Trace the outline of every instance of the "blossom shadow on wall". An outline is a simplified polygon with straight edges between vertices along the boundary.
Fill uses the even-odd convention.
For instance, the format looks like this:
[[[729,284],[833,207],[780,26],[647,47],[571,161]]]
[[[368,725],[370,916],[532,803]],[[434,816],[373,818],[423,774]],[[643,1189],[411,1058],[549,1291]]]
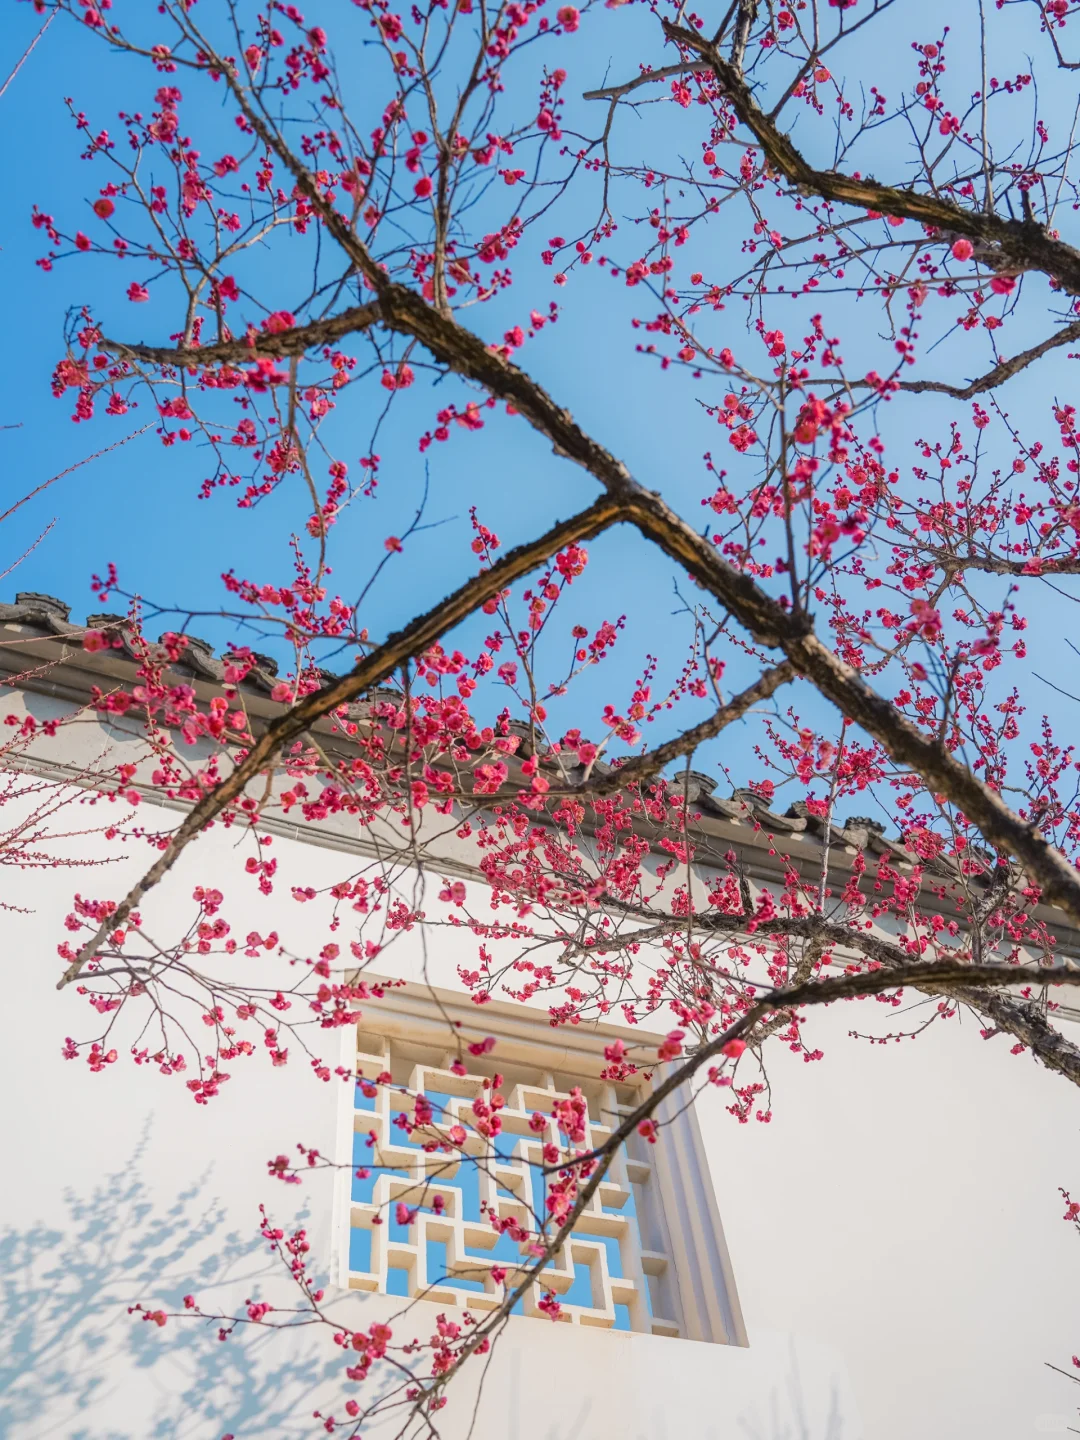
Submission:
[[[194,1180],[166,1204],[153,1195],[144,1170],[145,1133],[129,1163],[87,1193],[65,1195],[67,1218],[63,1226],[0,1230],[0,1430],[6,1440],[32,1440],[61,1435],[67,1440],[187,1440],[233,1431],[246,1437],[286,1437],[310,1432],[311,1403],[328,1378],[327,1356],[310,1343],[255,1329],[222,1345],[207,1328],[178,1326],[170,1335],[128,1313],[128,1307],[152,1293],[170,1309],[182,1308],[184,1294],[191,1289],[225,1298],[257,1288],[273,1267],[253,1226],[250,1235],[226,1228],[224,1209],[209,1189],[209,1174]]]

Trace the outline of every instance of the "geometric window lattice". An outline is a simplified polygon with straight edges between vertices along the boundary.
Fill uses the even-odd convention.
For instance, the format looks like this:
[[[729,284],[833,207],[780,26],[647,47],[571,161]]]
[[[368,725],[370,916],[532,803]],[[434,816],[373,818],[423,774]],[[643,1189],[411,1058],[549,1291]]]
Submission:
[[[546,1213],[543,1144],[566,1144],[552,1111],[575,1088],[586,1104],[577,1149],[594,1149],[640,1103],[652,1082],[639,1075],[617,1085],[600,1078],[604,1047],[617,1037],[634,1041],[643,1056],[655,1055],[660,1037],[608,1026],[552,1031],[546,1012],[489,1002],[480,1013],[464,996],[409,984],[366,1006],[350,1059],[367,1081],[389,1073],[390,1084],[357,1084],[351,1113],[344,1115],[342,1148],[351,1151],[347,1191],[338,1195],[348,1220],[340,1267],[347,1288],[428,1300],[478,1311],[495,1309],[533,1257],[521,1232],[535,1233]],[[616,1156],[573,1231],[514,1308],[519,1315],[542,1316],[541,1298],[553,1292],[563,1323],[739,1344],[747,1342],[693,1110],[661,1109],[661,1141],[654,1146],[635,1133]],[[459,1052],[448,1045],[453,1025],[475,1038],[479,1025],[497,1041],[493,1053],[475,1058],[464,1051],[465,1074],[451,1068]],[[486,1103],[495,1073],[501,1076],[500,1133],[484,1135]],[[408,1135],[398,1117],[414,1117],[415,1096],[423,1094],[431,1108],[431,1122]],[[457,1143],[449,1152],[429,1147],[456,1127]],[[500,1235],[491,1216],[513,1223]]]

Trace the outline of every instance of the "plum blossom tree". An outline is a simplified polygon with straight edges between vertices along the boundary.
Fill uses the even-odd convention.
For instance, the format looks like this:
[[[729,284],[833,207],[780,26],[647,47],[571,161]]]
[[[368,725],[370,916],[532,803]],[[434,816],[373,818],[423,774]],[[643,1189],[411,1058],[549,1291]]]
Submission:
[[[94,1070],[126,1048],[208,1102],[249,1055],[304,1056],[329,1081],[320,1043],[379,997],[362,976],[399,932],[445,924],[475,936],[477,963],[461,977],[476,999],[546,997],[554,1024],[659,1016],[670,1033],[658,1056],[612,1048],[611,1074],[668,1061],[668,1077],[600,1150],[580,1153],[567,1115],[548,1200],[500,1309],[407,1355],[387,1327],[337,1332],[351,1383],[392,1362],[413,1413],[434,1432],[450,1379],[493,1340],[519,1296],[566,1237],[628,1134],[664,1143],[654,1111],[665,1094],[695,1081],[725,1088],[735,1120],[768,1119],[767,1045],[784,1043],[814,1061],[813,1007],[855,997],[927,996],[921,1026],[975,1011],[986,1033],[1080,1084],[1080,1053],[1055,1025],[1049,987],[1076,981],[1047,915],[1080,926],[1078,759],[1072,739],[1030,711],[1029,618],[1068,631],[1080,562],[1080,434],[1074,405],[1054,397],[1014,418],[1005,397],[1027,372],[1048,378],[1080,338],[1080,255],[1067,230],[1079,203],[1071,107],[1076,7],[1063,0],[962,7],[956,29],[923,36],[893,0],[734,0],[709,14],[642,0],[555,6],[544,0],[359,0],[329,28],[279,0],[202,15],[193,0],[139,6],[119,0],[36,0],[113,52],[133,96],[116,118],[69,109],[87,167],[88,208],[46,195],[32,217],[56,283],[97,256],[95,299],[72,310],[52,389],[78,421],[152,413],[163,465],[190,477],[202,520],[232,506],[251,527],[274,515],[289,562],[263,575],[238,551],[218,597],[197,596],[157,642],[144,629],[162,608],[127,586],[119,556],[93,582],[102,606],[81,643],[134,661],[135,682],[101,689],[94,704],[141,734],[148,762],[109,777],[121,804],[152,792],[186,807],[175,827],[146,833],[154,858],[129,892],[77,897],[58,984],[78,987],[100,1021],[67,1049]],[[429,462],[492,431],[549,448],[551,470],[573,468],[582,499],[569,517],[529,526],[543,507],[523,495],[524,538],[508,549],[474,508],[467,543],[444,546],[459,580],[436,606],[414,614],[402,566],[429,520],[423,505],[347,600],[332,578],[396,481],[379,448],[393,430]],[[278,941],[231,934],[229,887],[276,884],[269,822],[292,813],[399,840],[326,881],[341,939],[314,935],[289,996],[237,977],[233,961]],[[617,413],[593,428],[573,416],[558,376],[585,335],[598,373],[640,372],[670,470],[636,474],[616,450]],[[611,660],[633,625],[570,614],[587,568],[617,617],[643,583],[653,551],[676,573],[685,653],[674,669],[650,657],[630,685]],[[692,763],[731,773],[710,743],[735,723],[750,739],[729,812],[771,836],[783,884],[752,887],[739,853],[709,850],[698,824],[712,787]],[[148,934],[144,903],[209,825],[230,825],[248,844],[236,876],[195,890],[183,935]],[[327,1322],[302,1231],[287,1237],[267,1216],[264,1234],[299,1284],[298,1311],[215,1316],[220,1325]],[[197,646],[188,629],[209,612],[235,625],[217,694],[207,703],[174,673]],[[694,513],[676,509],[677,436],[702,435]],[[250,712],[244,682],[271,666],[259,644],[289,655],[265,716]],[[445,836],[468,852],[488,909],[441,866]],[[792,831],[818,835],[822,863],[811,878],[784,857]],[[409,1124],[436,1149],[459,1145],[419,1095]],[[355,1386],[326,1428],[356,1435],[373,1405]],[[328,1162],[307,1152],[270,1163],[285,1182]],[[371,597],[390,591],[400,628],[384,634]],[[184,1044],[188,1011],[206,1023],[211,1054]],[[840,820],[855,798],[879,818]],[[1013,71],[1019,53],[1036,56],[1040,74]]]

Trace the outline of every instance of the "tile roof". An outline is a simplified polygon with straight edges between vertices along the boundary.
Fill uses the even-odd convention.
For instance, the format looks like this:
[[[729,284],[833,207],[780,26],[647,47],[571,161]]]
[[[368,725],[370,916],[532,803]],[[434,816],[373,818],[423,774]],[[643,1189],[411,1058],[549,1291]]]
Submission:
[[[719,858],[734,843],[757,853],[753,869],[770,871],[778,879],[786,856],[806,877],[819,869],[825,837],[825,822],[804,802],[797,802],[782,813],[770,810],[761,796],[749,788],[738,788],[727,798],[716,796],[717,777],[695,770],[680,772],[668,781],[674,785],[686,784],[689,802],[695,807],[694,831],[700,859]],[[57,658],[77,672],[66,684],[42,684],[33,677],[19,678],[19,649],[0,647],[0,676],[6,671],[13,685],[62,693],[72,699],[89,694],[91,685],[104,677],[123,684],[129,677],[129,666],[138,659],[126,641],[127,618],[106,613],[90,614],[82,624],[70,622],[71,607],[57,597],[33,592],[18,592],[13,603],[0,603],[0,642],[6,629],[75,643]],[[858,851],[910,870],[917,859],[900,837],[886,836],[884,824],[870,817],[852,815],[840,822],[835,817],[829,829],[830,865],[840,872],[848,871]],[[188,635],[183,660],[168,667],[172,673],[212,688],[224,682],[223,662],[207,641]],[[258,664],[242,683],[250,713],[266,721],[284,707],[270,699],[278,667],[270,657],[258,655]],[[940,886],[942,878],[957,880],[962,872],[955,858],[946,855],[924,864],[928,882]],[[120,648],[86,653],[80,642],[87,629],[109,630],[120,642]],[[1073,930],[1059,913],[1041,905],[1038,911],[1056,929]],[[368,713],[378,691],[352,708],[358,717]],[[979,849],[976,854],[992,863],[993,851]],[[400,693],[385,689],[383,696],[399,701]],[[330,722],[322,721],[315,728],[331,730]],[[335,750],[344,739],[335,732]],[[609,773],[610,766],[598,766],[600,773]],[[524,748],[517,761],[528,757]],[[516,768],[511,760],[511,783]]]

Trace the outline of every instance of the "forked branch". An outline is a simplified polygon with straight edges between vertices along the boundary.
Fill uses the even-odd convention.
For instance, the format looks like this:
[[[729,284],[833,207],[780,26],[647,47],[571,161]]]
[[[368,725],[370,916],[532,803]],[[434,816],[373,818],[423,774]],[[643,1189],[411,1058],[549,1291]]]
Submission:
[[[744,77],[707,36],[663,19],[664,35],[690,55],[707,62],[741,120],[761,146],[770,167],[806,196],[815,195],[827,201],[908,219],[946,235],[962,236],[985,248],[977,257],[992,268],[1013,271],[1036,270],[1055,280],[1070,294],[1080,294],[1080,251],[1056,237],[1033,219],[1018,221],[989,212],[966,209],[951,200],[930,193],[885,185],[876,180],[814,167],[771,117],[761,109]]]

